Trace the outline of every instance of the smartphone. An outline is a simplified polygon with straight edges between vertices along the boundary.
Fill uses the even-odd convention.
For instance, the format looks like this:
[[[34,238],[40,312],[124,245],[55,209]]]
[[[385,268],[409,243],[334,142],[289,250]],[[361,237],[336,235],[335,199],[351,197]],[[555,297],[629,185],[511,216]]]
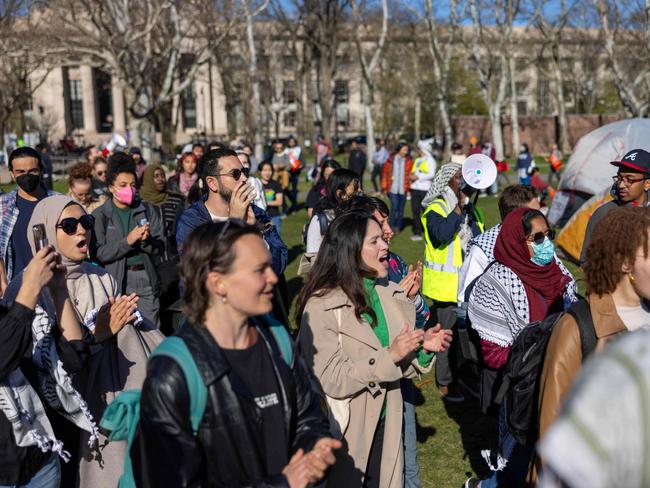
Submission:
[[[45,224],[35,224],[32,228],[35,246],[36,252],[40,251],[44,247],[48,246],[49,244],[46,234]]]

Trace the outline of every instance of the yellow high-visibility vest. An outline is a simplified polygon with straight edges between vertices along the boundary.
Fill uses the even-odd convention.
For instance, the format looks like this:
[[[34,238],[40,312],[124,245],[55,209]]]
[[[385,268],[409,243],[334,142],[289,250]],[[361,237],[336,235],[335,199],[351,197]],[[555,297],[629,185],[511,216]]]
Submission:
[[[429,236],[426,221],[428,213],[433,211],[446,218],[453,209],[449,209],[444,199],[438,198],[429,205],[421,217],[426,245],[425,252],[425,259],[423,270],[422,293],[431,299],[441,302],[457,302],[458,293],[459,275],[463,260],[462,246],[458,232],[454,237],[452,243],[438,247],[434,246]],[[479,214],[477,212],[479,229],[483,232],[484,226]]]

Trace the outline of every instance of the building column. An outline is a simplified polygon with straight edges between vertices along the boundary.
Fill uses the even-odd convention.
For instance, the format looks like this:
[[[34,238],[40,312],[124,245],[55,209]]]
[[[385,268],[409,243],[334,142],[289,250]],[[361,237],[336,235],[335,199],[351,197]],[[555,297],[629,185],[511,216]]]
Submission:
[[[82,85],[83,108],[84,128],[85,133],[97,133],[96,99],[95,94],[94,78],[93,73],[93,67],[86,65],[82,65],[80,68],[80,73]]]
[[[117,77],[112,77],[112,99],[113,121],[113,131],[124,135],[126,132],[126,116],[124,96],[124,90],[116,78]]]

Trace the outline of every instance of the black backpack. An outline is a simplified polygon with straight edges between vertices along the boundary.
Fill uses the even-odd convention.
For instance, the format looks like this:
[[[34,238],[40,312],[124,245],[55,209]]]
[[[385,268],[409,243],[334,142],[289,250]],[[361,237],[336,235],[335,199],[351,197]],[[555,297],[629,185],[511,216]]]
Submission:
[[[494,403],[503,403],[507,428],[521,445],[525,445],[527,441],[537,439],[539,384],[547,345],[554,326],[564,313],[553,314],[541,321],[527,325],[516,338],[511,348],[507,362],[503,369],[501,384]],[[571,306],[567,312],[573,316],[579,327],[583,362],[595,348],[597,341],[588,301],[581,299]]]
[[[329,222],[325,213],[321,211],[317,211],[315,214],[318,219],[320,230],[320,235],[323,236],[327,230],[328,226],[329,226]],[[302,233],[303,244],[306,245],[307,241],[307,234],[311,220],[303,226]]]

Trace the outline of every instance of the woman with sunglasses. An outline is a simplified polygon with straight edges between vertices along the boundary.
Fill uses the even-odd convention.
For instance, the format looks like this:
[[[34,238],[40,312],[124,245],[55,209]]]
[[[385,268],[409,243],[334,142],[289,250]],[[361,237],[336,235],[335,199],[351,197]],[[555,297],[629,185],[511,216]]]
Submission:
[[[634,207],[620,207],[609,212],[595,228],[588,248],[585,275],[587,295],[595,339],[595,353],[601,352],[605,344],[626,332],[650,326],[650,259],[649,255],[650,221],[650,209]],[[544,435],[559,414],[563,402],[584,362],[579,325],[572,315],[567,314],[555,325],[547,346],[542,375],[540,379],[540,438]]]
[[[538,210],[519,208],[508,214],[504,220],[496,242],[494,252],[495,260],[476,281],[468,302],[468,315],[473,328],[480,334],[482,358],[489,369],[499,370],[506,364],[511,347],[519,333],[530,323],[541,321],[551,314],[565,310],[577,299],[576,283],[570,273],[555,256],[552,231],[545,216]],[[523,486],[527,470],[529,446],[519,445],[505,427],[504,411],[501,407],[499,426],[499,461],[507,463],[504,469],[498,470],[496,465],[491,466],[494,471],[490,477],[480,482],[480,487],[505,486]],[[479,486],[478,481],[471,478],[465,486]]]
[[[104,267],[116,279],[118,290],[124,294],[136,293],[139,298],[139,307],[143,315],[154,324],[159,325],[159,304],[160,282],[158,272],[154,264],[164,252],[164,242],[163,227],[157,212],[148,204],[137,198],[136,190],[137,178],[135,164],[131,156],[124,153],[116,153],[109,158],[109,171],[107,181],[111,197],[106,203],[92,213],[95,218],[94,235],[91,250],[91,257]]]

